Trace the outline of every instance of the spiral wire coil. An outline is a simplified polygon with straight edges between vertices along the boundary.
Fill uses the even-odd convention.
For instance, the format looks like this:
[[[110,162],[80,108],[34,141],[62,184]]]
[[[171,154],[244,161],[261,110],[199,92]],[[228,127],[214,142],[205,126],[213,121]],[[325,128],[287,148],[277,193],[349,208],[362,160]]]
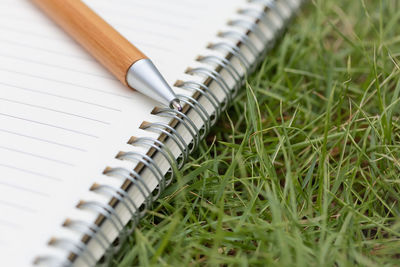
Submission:
[[[81,201],[77,207],[82,210],[93,212],[109,221],[115,230],[120,233],[120,237],[129,235],[150,206],[160,194],[172,181],[176,170],[181,168],[191,154],[199,145],[224,110],[231,104],[233,99],[243,84],[243,77],[255,67],[274,41],[269,39],[260,28],[260,23],[272,30],[275,37],[282,33],[284,26],[301,4],[302,0],[248,0],[249,3],[263,5],[264,11],[250,7],[238,10],[238,14],[244,19],[236,19],[228,22],[229,30],[218,33],[219,41],[210,44],[207,49],[227,53],[232,58],[236,58],[247,72],[242,75],[239,69],[227,58],[213,54],[198,56],[197,61],[202,63],[202,67],[190,68],[185,72],[191,75],[204,77],[209,83],[202,83],[195,81],[177,81],[175,86],[198,94],[197,98],[184,95],[178,95],[179,100],[199,117],[203,126],[199,128],[191,118],[186,113],[169,108],[155,108],[151,114],[163,117],[167,117],[183,127],[190,134],[191,142],[186,142],[184,137],[175,128],[169,124],[158,122],[144,122],[140,128],[163,135],[174,143],[179,150],[180,156],[176,159],[164,142],[154,138],[146,137],[132,138],[128,143],[134,146],[152,149],[158,154],[162,155],[168,163],[170,167],[165,176],[151,156],[145,153],[133,151],[119,153],[116,158],[120,160],[126,160],[141,164],[147,168],[157,180],[158,185],[155,191],[150,190],[139,173],[132,169],[120,168],[107,168],[103,174],[111,179],[117,179],[130,182],[132,186],[136,187],[145,200],[142,206],[138,207],[127,191],[119,188],[104,184],[96,184],[92,186],[91,191],[112,198],[125,207],[129,213],[133,227],[128,231],[116,211],[116,207],[109,204],[96,201]],[[90,223],[79,220],[68,220],[62,225],[67,229],[77,232],[87,237],[87,243],[81,241],[77,242],[64,238],[53,238],[48,245],[63,250],[74,256],[67,259],[60,259],[54,256],[44,256],[37,259],[35,264],[47,266],[71,266],[76,258],[80,257],[87,266],[94,266],[97,261],[93,254],[86,248],[89,241],[95,242],[105,250],[112,248],[113,240],[109,240],[96,223]],[[232,90],[226,80],[216,68],[225,70],[227,74],[236,84]],[[223,93],[225,97],[221,101],[210,88],[212,81]],[[200,98],[206,100],[214,109],[213,113],[208,112],[199,102]],[[251,33],[265,48],[261,53],[254,42],[250,37]],[[251,55],[256,59],[252,64],[242,51],[242,47],[248,50]],[[273,22],[269,17],[267,11],[272,12],[280,18],[281,22]],[[292,11],[289,14],[278,8],[279,4]],[[242,33],[236,29],[246,29],[248,33]]]

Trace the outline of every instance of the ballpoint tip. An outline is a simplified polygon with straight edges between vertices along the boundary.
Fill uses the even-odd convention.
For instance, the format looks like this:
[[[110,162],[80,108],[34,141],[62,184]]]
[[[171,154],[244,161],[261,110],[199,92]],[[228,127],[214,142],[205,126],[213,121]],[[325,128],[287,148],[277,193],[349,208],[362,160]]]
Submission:
[[[182,107],[179,101],[178,100],[174,100],[171,102],[171,106],[178,110],[178,111],[182,111],[183,108]]]

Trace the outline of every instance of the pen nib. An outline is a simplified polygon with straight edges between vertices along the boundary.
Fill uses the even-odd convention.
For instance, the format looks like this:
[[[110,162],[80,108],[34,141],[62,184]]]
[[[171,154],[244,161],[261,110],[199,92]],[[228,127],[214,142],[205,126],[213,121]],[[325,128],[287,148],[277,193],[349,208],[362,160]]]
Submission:
[[[182,107],[179,101],[178,100],[174,100],[171,102],[171,106],[175,108],[176,110],[181,111],[182,111]]]

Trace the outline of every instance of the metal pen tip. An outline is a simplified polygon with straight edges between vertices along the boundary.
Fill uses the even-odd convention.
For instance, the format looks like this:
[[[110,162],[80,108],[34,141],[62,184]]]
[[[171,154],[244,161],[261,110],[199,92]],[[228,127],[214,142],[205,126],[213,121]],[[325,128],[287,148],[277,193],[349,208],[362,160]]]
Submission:
[[[182,111],[183,108],[178,100],[174,100],[171,102],[171,106],[178,110],[178,111]]]
[[[174,92],[170,86],[166,81],[153,63],[148,59],[142,59],[135,62],[129,69],[126,77],[126,81],[129,87],[133,88],[154,100],[179,111],[183,110],[179,100]]]

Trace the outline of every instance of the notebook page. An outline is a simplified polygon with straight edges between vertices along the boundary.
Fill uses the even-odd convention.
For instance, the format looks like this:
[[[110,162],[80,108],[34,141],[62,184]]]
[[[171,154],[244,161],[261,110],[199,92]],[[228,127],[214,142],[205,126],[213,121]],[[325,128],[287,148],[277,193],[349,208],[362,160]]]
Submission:
[[[27,266],[58,229],[96,178],[126,144],[130,136],[152,135],[138,128],[142,121],[155,119],[149,114],[156,104],[147,98],[122,86],[86,52],[52,22],[28,0],[0,0],[0,212],[0,245],[3,266]],[[103,0],[88,0],[87,3],[91,6],[152,59],[171,84],[182,77],[185,69],[215,35],[218,29],[214,25],[223,25],[234,10],[233,0],[215,1],[174,0],[167,3],[161,0],[138,1],[128,0],[108,1]]]

